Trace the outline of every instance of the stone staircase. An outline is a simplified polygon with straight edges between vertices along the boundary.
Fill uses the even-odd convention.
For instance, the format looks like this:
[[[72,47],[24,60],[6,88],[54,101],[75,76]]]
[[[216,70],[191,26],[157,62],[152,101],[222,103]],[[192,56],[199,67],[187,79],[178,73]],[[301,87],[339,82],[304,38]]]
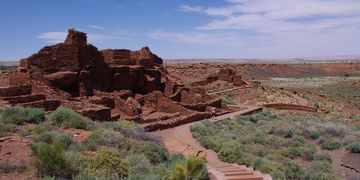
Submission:
[[[47,99],[45,94],[33,94],[32,91],[32,86],[30,85],[26,85],[22,86],[14,86],[0,87],[0,97],[5,103],[6,104],[11,106],[32,107],[42,108],[47,111],[51,111],[56,109],[60,105],[60,101],[58,100],[51,100]]]
[[[221,173],[224,180],[270,180],[272,179],[271,176],[264,174],[263,174],[259,171],[253,170],[252,168],[241,165],[235,164],[223,163],[223,165],[220,165],[214,168],[216,171]]]

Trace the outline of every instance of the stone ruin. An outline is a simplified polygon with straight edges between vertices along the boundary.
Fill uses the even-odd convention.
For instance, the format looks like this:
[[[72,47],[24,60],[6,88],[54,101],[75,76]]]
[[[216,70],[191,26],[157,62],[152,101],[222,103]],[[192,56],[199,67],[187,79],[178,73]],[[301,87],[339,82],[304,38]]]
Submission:
[[[85,33],[70,29],[64,43],[44,47],[38,52],[20,61],[20,65],[16,71],[10,75],[10,87],[0,88],[0,96],[9,105],[40,107],[46,110],[51,111],[62,105],[67,106],[84,115],[94,120],[101,121],[112,121],[121,119],[134,121],[140,123],[149,130],[161,129],[211,117],[210,108],[215,107],[220,115],[231,111],[222,104],[222,100],[208,95],[201,86],[193,86],[187,87],[179,80],[169,75],[163,66],[163,60],[151,52],[149,48],[145,47],[138,51],[133,51],[125,49],[108,49],[99,51],[95,46],[87,43],[87,37]],[[217,77],[209,77],[210,81],[217,79],[232,81],[239,79],[232,70],[222,70]]]

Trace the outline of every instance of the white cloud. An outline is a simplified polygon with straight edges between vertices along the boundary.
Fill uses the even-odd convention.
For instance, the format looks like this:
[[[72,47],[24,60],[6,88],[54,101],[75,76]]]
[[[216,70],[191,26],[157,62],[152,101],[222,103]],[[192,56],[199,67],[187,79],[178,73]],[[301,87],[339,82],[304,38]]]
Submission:
[[[108,29],[102,26],[92,25],[88,27],[99,30],[103,30]]]
[[[236,32],[223,32],[219,33],[197,32],[191,32],[183,33],[169,32],[162,30],[159,30],[148,33],[147,35],[152,38],[156,39],[160,39],[167,40],[175,42],[195,44],[211,46],[215,45],[220,46],[232,46],[237,45],[235,46],[244,45],[249,45],[248,42],[253,42],[250,44],[258,43],[258,45],[261,41],[264,45],[269,40],[265,37],[258,37],[255,39],[251,37],[244,36]]]
[[[356,0],[304,0],[300,1],[286,0],[226,0],[230,3],[228,6],[218,7],[210,7],[203,10],[202,13],[216,17],[212,21],[200,27],[201,30],[236,29],[248,29],[261,32],[263,30],[276,32],[279,31],[297,30],[301,31],[309,29],[318,30],[333,28],[346,25],[360,24],[360,1]]]
[[[203,11],[203,8],[199,6],[182,5],[181,5],[179,9],[180,11],[187,12],[199,12]]]
[[[219,6],[211,7],[199,7],[187,5],[180,6],[180,9],[185,12],[195,12],[204,15],[209,16],[210,20],[187,32],[155,31],[147,35],[153,38],[185,43],[211,46],[216,48],[223,44],[240,55],[244,54],[256,56],[270,56],[274,57],[293,56],[309,56],[341,54],[359,54],[358,47],[360,47],[360,0],[303,0],[299,1],[289,0],[224,0],[224,4]]]
[[[67,32],[46,32],[38,36],[38,38],[46,40],[46,42],[51,43],[59,43],[64,42],[65,38],[66,40]],[[88,41],[88,42],[92,43],[103,40],[112,39],[115,37],[106,35],[99,34],[95,34],[89,33],[88,35],[87,33]]]
[[[64,41],[67,35],[67,33],[65,32],[48,32],[44,33],[38,36],[38,38],[43,39],[44,39],[49,43],[59,43]]]

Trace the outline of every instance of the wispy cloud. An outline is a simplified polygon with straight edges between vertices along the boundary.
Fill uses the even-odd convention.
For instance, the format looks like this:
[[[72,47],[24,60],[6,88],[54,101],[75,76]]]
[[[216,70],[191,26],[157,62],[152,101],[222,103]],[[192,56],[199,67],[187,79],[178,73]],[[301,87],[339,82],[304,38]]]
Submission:
[[[46,32],[38,36],[38,38],[46,40],[49,43],[59,43],[64,41],[67,35],[67,33],[65,32]]]
[[[189,5],[182,5],[178,8],[183,12],[190,13],[196,13],[208,16],[210,20],[193,28],[193,31],[184,32],[155,31],[147,35],[153,38],[185,43],[216,46],[217,45],[229,45],[235,48],[244,47],[253,53],[259,51],[258,53],[271,54],[279,53],[296,55],[301,52],[306,54],[313,55],[331,53],[358,53],[354,47],[360,47],[360,12],[360,0],[303,0],[299,1],[289,0],[224,0],[224,4],[219,6],[202,7]]]
[[[92,25],[88,27],[95,29],[102,30],[108,29],[102,26],[94,25]]]
[[[183,5],[182,4],[179,8],[180,11],[185,12],[200,12],[204,10],[203,7],[197,6]]]

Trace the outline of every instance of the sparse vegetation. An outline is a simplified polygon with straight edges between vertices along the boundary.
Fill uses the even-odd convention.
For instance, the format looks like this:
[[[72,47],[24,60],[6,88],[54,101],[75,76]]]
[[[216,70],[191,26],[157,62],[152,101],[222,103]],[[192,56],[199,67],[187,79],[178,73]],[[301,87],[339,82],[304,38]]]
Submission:
[[[19,125],[25,123],[25,122],[32,123],[39,123],[45,120],[45,112],[43,109],[37,108],[29,108],[15,107],[11,107],[3,110],[2,115],[2,121],[5,123],[11,123]]]
[[[55,124],[60,126],[65,129],[71,128],[84,129],[90,129],[93,127],[93,123],[88,120],[88,119],[77,113],[73,110],[69,108],[65,107],[59,107],[49,115],[49,119]]]
[[[206,148],[212,149],[218,153],[218,157],[222,160],[231,163],[236,163],[249,166],[262,172],[271,174],[274,179],[335,179],[331,164],[331,158],[329,155],[317,150],[316,146],[324,147],[324,149],[337,149],[342,147],[342,140],[349,135],[354,135],[355,131],[348,127],[334,123],[337,121],[325,122],[317,114],[305,116],[303,115],[289,115],[267,110],[259,114],[250,116],[242,116],[229,120],[224,120],[216,124],[206,121],[191,127],[194,137]],[[306,161],[313,166],[317,171],[300,166],[299,159]]]
[[[346,147],[346,149],[352,153],[360,153],[360,142],[355,142],[348,144]]]
[[[91,123],[85,118],[74,111],[65,107],[61,107],[49,115],[48,121],[39,120],[39,109],[27,109],[17,108],[8,110],[4,110],[6,121],[1,120],[0,125],[0,135],[7,135],[10,133],[18,131],[20,135],[31,137],[34,143],[30,148],[36,159],[35,166],[39,176],[43,179],[76,179],[80,180],[87,179],[150,179],[156,179],[179,178],[179,167],[185,167],[184,176],[190,179],[207,179],[207,172],[205,160],[194,157],[187,159],[180,155],[172,155],[167,152],[160,139],[146,132],[137,123],[125,121],[97,123],[99,124]],[[74,142],[72,134],[65,133],[62,128],[71,128],[91,129],[92,133],[82,142]],[[0,172],[8,173],[11,172],[21,172],[26,167],[15,166],[3,163],[0,166]],[[39,123],[24,129],[18,130],[18,125],[25,122],[34,123]],[[95,155],[88,155],[91,151]],[[20,116],[15,114],[20,113]],[[71,122],[73,119],[75,123]]]
[[[328,140],[324,141],[321,145],[321,148],[327,150],[333,150],[338,149],[343,145],[339,142],[334,140]]]

